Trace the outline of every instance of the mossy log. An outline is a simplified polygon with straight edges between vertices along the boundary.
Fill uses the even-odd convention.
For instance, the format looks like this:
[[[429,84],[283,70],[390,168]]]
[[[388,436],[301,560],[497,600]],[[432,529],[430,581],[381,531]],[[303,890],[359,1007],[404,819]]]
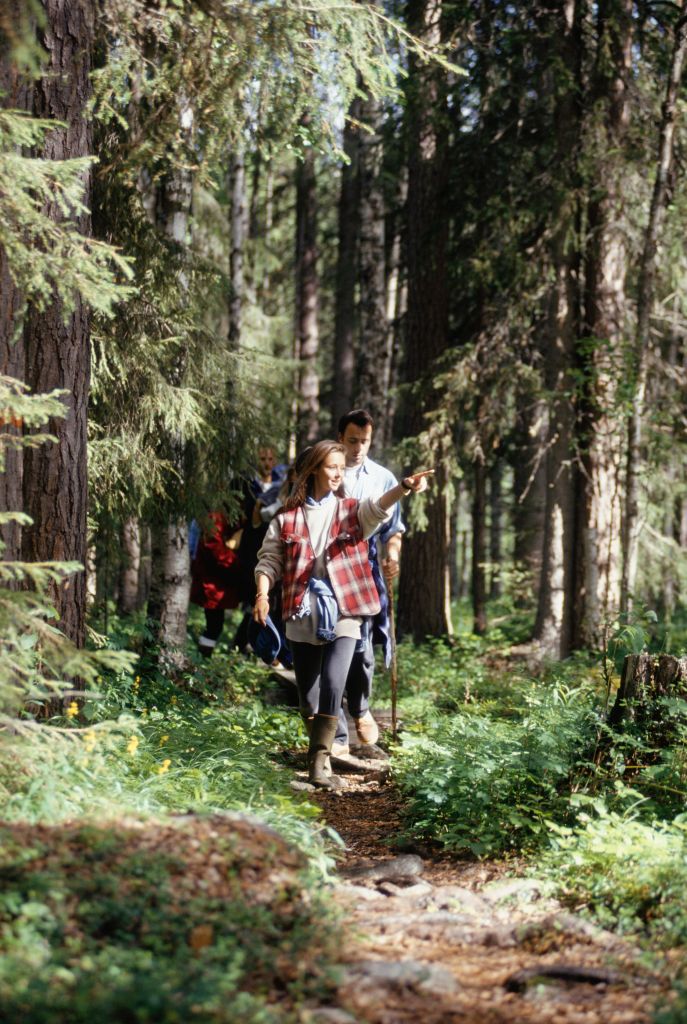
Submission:
[[[631,723],[662,735],[664,739],[668,739],[668,716],[662,698],[676,698],[687,700],[687,657],[679,658],[668,655],[654,655],[644,653],[625,656],[621,679],[615,702],[609,716],[609,724],[615,728]]]

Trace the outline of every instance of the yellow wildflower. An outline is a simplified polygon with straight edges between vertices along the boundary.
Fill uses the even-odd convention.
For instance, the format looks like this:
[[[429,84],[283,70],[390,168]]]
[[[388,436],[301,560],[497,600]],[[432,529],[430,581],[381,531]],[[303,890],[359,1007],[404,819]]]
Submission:
[[[71,719],[75,717],[79,713],[79,709],[78,705],[76,701],[71,701],[66,711],[66,716]]]
[[[175,705],[178,703],[178,699],[177,697],[173,695],[170,699],[170,703],[174,705]]]
[[[162,735],[160,739],[159,745],[162,746],[169,740],[169,735]]]
[[[139,745],[139,738],[135,736],[131,736],[128,742],[126,750],[130,754],[135,754]]]
[[[85,750],[89,753],[93,751],[97,743],[97,738],[96,734],[94,730],[90,729],[84,734],[83,739]]]
[[[140,684],[141,678],[140,676],[136,676],[132,685],[134,689],[138,689]]]
[[[168,771],[171,764],[171,759],[165,759],[162,763],[157,770],[158,774],[163,774]]]

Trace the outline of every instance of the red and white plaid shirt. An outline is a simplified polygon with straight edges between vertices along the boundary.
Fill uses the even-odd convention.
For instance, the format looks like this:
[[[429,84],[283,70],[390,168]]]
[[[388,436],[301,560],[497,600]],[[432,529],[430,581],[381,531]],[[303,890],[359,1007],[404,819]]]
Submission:
[[[342,616],[364,616],[378,614],[380,603],[370,567],[367,542],[364,538],[358,515],[358,500],[338,498],[325,549],[325,561],[330,583]],[[283,616],[285,621],[297,612],[308,586],[315,559],[303,508],[299,507],[283,514],[281,537],[284,547],[284,566],[282,579],[283,595]]]

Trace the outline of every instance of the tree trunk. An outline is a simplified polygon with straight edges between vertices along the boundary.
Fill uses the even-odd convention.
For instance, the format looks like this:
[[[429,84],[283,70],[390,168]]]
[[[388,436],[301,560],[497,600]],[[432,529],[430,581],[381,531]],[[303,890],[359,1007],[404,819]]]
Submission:
[[[120,551],[121,559],[118,588],[118,609],[121,614],[130,615],[136,611],[138,606],[138,590],[141,554],[140,536],[138,520],[131,516],[122,525],[120,535]]]
[[[574,390],[575,350],[579,326],[579,219],[575,196],[581,125],[579,106],[582,4],[576,0],[563,0],[557,16],[558,30],[556,37],[561,62],[567,73],[555,101],[554,124],[559,180],[551,214],[554,227],[549,248],[553,279],[549,294],[545,328],[544,371],[546,389],[550,396],[546,464],[546,500],[543,539],[542,564],[534,638],[543,654],[551,658],[564,658],[570,653],[573,639],[573,612],[575,601],[576,474],[573,463],[575,415],[570,397]]]
[[[338,251],[336,275],[333,384],[331,391],[332,397],[332,437],[336,436],[339,419],[353,408],[355,380],[355,365],[358,348],[357,341],[358,324],[357,317],[356,290],[360,213],[358,197],[359,179],[358,175],[359,141],[360,130],[355,122],[360,120],[361,99],[356,97],[351,103],[344,128],[343,149],[349,162],[342,164],[338,213]]]
[[[679,726],[676,718],[665,706],[665,698],[685,700],[687,696],[687,659],[666,655],[657,656],[646,653],[625,656],[619,688],[614,705],[609,715],[609,724],[616,729],[628,722],[650,732],[650,742],[663,746],[675,739]]]
[[[238,145],[231,154],[228,181],[230,200],[230,284],[229,321],[228,339],[231,346],[237,348],[240,342],[244,293],[244,253],[246,230],[246,200],[244,151]]]
[[[631,77],[632,35],[632,0],[605,0],[597,6],[597,52],[594,93],[596,122],[590,125],[589,133],[595,148],[592,196],[588,204],[588,239],[585,266],[585,344],[580,347],[583,390],[579,405],[577,437],[580,460],[576,596],[573,643],[576,648],[600,647],[603,639],[603,624],[619,609],[621,573],[621,465],[624,440],[623,427],[618,410],[618,386],[622,376],[624,353],[627,255],[624,206],[626,199],[622,153],[629,120],[629,86]]]
[[[502,490],[503,464],[501,459],[497,458],[489,473],[490,536],[490,550],[489,554],[490,570],[490,578],[489,595],[491,599],[500,597],[503,593],[503,589],[501,572],[503,535],[503,495]]]
[[[382,169],[383,148],[381,132],[382,112],[381,103],[368,94],[362,104],[361,121],[369,130],[360,132],[359,176],[360,219],[359,273],[360,293],[360,344],[358,358],[358,382],[355,405],[368,409],[376,424],[382,424],[386,415],[389,366],[388,326],[386,314],[386,276],[385,217]]]
[[[546,480],[546,448],[548,429],[548,410],[545,402],[531,397],[517,409],[516,418],[513,470],[513,519],[514,545],[513,560],[516,567],[527,574],[529,592],[538,599],[541,577],[547,487]]]
[[[639,491],[638,480],[641,457],[642,429],[646,387],[646,354],[649,343],[651,310],[653,305],[656,256],[665,210],[673,161],[678,98],[687,46],[687,0],[682,0],[675,29],[671,60],[662,111],[657,160],[653,191],[639,270],[637,312],[631,379],[634,384],[631,415],[628,424],[625,511],[623,526],[623,569],[620,604],[622,612],[630,612],[637,567],[639,511]]]
[[[435,65],[422,64],[413,57],[409,73],[407,116],[409,144],[407,257],[408,261],[408,297],[405,378],[406,382],[423,382],[429,387],[434,361],[446,348],[448,337],[448,302],[446,277],[448,221],[446,206],[447,147],[446,86],[445,71]],[[399,587],[398,614],[399,628],[420,641],[428,635],[451,634],[448,558],[450,527],[446,482],[443,468],[438,464],[436,480],[427,503],[427,527],[424,532],[410,531],[404,540],[403,565]],[[440,45],[442,6],[440,0],[414,0],[408,6],[409,28],[430,47]],[[425,427],[424,410],[420,402],[413,402],[405,416],[405,435],[416,435]]]
[[[66,389],[67,419],[50,421],[47,429],[58,437],[58,444],[42,446],[23,452],[23,509],[33,518],[33,525],[23,529],[22,555],[28,561],[65,560],[86,563],[87,465],[87,405],[90,371],[90,311],[77,295],[73,313],[65,320],[64,308],[56,300],[41,313],[29,309],[25,329],[25,380],[33,392],[46,392],[56,388]],[[46,52],[46,72],[34,90],[34,113],[39,117],[62,120],[66,126],[49,132],[42,156],[58,160],[90,155],[92,139],[87,107],[90,96],[90,73],[95,17],[94,4],[88,0],[77,0],[69,6],[60,0],[44,0],[45,24],[40,37]],[[85,639],[86,579],[84,570],[50,591],[59,615],[59,627],[80,647]],[[77,223],[84,236],[90,234],[90,214],[79,213]],[[91,172],[85,174],[84,204],[90,206]],[[56,220],[63,216],[56,205],[48,211]]]
[[[315,156],[313,149],[309,147],[298,162],[296,176],[296,354],[298,365],[297,404],[297,446],[299,450],[304,446],[315,442],[319,436],[319,378],[318,369],[319,337],[318,316],[319,288],[316,234],[317,214]]]
[[[386,373],[383,383],[385,398],[385,405],[382,420],[375,431],[381,450],[387,448],[392,443],[396,400],[396,388],[401,356],[404,317],[407,303],[407,291],[404,273],[404,262],[402,228],[404,218],[407,193],[407,176],[403,168],[399,176],[397,207],[387,219],[385,234],[390,234],[391,244],[387,244],[386,320],[387,324],[387,357],[385,365]]]
[[[149,602],[148,615],[158,623],[161,657],[165,666],[182,663],[187,640],[187,619],[191,580],[188,544],[188,524],[184,516],[172,511],[169,518],[157,531],[159,546],[153,553],[154,567],[157,587],[154,599]],[[193,193],[193,171],[179,162],[172,166],[160,184],[157,197],[157,215],[160,228],[181,251],[188,247],[188,235]],[[178,430],[166,438],[172,461],[182,482],[185,475],[185,440]],[[177,355],[176,364],[169,370],[171,383],[177,386],[182,383],[186,369],[187,351],[183,345]],[[189,103],[182,98],[180,102],[180,124],[191,140],[193,113]],[[179,289],[186,290],[188,284],[182,271],[179,276]]]
[[[0,374],[23,381],[25,377],[24,348],[19,320],[20,296],[10,274],[6,254],[0,245]],[[19,76],[8,41],[0,39],[0,103],[4,108],[30,110],[33,84]],[[0,512],[23,511],[22,471],[23,467],[23,450],[4,447],[4,470],[0,475]],[[21,528],[18,523],[10,522],[0,528],[0,537],[4,545],[1,558],[6,561],[15,561],[21,558]],[[7,15],[12,24],[19,24],[21,3],[12,1],[8,5]],[[2,423],[2,431],[11,435],[20,436],[22,432],[22,423]]]
[[[483,460],[480,455],[474,463],[474,487],[472,511],[472,591],[473,613],[473,632],[477,635],[484,635],[487,630],[486,589],[486,512],[487,508],[486,491],[486,471]]]
[[[136,608],[138,610],[146,606],[148,602],[151,588],[152,561],[151,550],[152,543],[150,526],[146,524],[139,524],[140,538],[140,557],[137,602]]]

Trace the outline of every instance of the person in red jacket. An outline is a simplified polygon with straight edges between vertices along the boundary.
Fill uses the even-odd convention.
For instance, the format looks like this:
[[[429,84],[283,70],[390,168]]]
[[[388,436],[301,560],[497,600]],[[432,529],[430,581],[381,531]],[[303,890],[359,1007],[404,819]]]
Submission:
[[[360,634],[362,617],[377,614],[381,605],[370,567],[367,540],[388,517],[394,504],[406,495],[426,490],[429,470],[410,475],[378,497],[359,500],[343,496],[345,450],[342,444],[327,440],[313,445],[303,459],[291,493],[283,510],[272,519],[259,554],[255,574],[257,593],[254,608],[254,619],[265,626],[269,610],[269,590],[279,579],[282,583],[282,614],[292,654],[301,711],[310,735],[308,758],[309,782],[318,787],[338,788],[338,779],[326,774],[326,766],[337,726],[337,719],[351,662]],[[362,712],[348,704],[354,718]]]
[[[192,581],[190,601],[204,608],[206,623],[205,629],[198,641],[199,652],[205,657],[211,656],[218,641],[224,625],[225,610],[237,608],[241,601],[241,571],[238,552],[241,535],[240,525],[231,521],[222,512],[211,512],[208,517],[208,524],[201,536],[191,566]]]

